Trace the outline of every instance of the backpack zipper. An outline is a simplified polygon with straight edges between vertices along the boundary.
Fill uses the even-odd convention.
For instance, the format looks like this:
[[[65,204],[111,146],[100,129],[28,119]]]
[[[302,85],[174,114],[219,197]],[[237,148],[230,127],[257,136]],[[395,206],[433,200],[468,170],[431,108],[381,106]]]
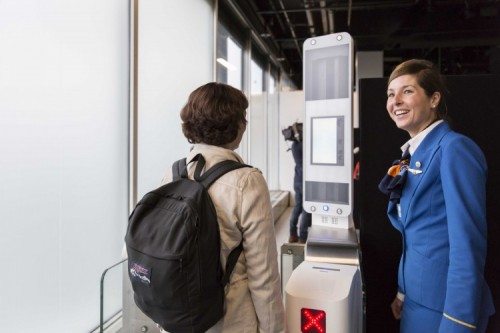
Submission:
[[[198,239],[199,231],[199,227],[198,225],[199,219],[197,215],[195,224],[196,230],[195,239],[197,255],[198,263],[198,272],[199,288],[200,294],[202,291],[202,272],[201,267],[199,245]]]
[[[135,251],[147,256],[157,259],[162,260],[175,260],[180,261],[184,260],[182,258],[183,256],[179,254],[170,254],[164,255],[160,257],[145,253],[133,247],[129,247]]]
[[[200,260],[199,245],[198,241],[199,229],[199,216],[198,211],[195,206],[192,202],[193,201],[191,198],[185,197],[180,197],[180,200],[184,202],[190,209],[195,215],[195,226],[194,224],[195,230],[194,229],[195,235],[195,239],[197,255],[198,260],[199,282],[199,287],[201,293],[201,291],[202,273],[200,267],[201,267]],[[183,268],[182,263],[182,257],[180,260],[180,263],[181,273]],[[189,231],[192,232],[192,230]]]

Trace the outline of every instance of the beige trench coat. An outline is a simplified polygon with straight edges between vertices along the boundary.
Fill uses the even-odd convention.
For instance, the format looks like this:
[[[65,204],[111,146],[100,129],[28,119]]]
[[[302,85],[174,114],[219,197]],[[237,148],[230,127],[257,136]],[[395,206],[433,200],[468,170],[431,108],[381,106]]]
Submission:
[[[207,332],[213,333],[280,332],[285,332],[285,321],[277,259],[276,241],[270,201],[267,185],[260,171],[254,168],[241,168],[233,171],[219,178],[209,189],[210,196],[215,206],[219,222],[221,237],[221,264],[225,267],[227,256],[243,239],[243,251],[238,260],[226,289],[225,316]],[[243,162],[240,156],[233,151],[220,147],[203,144],[196,144],[187,157],[188,161],[200,152],[206,160],[205,171],[217,163],[228,159]],[[168,170],[162,183],[168,183],[171,179],[172,170]],[[190,165],[189,177],[193,179],[194,167]]]

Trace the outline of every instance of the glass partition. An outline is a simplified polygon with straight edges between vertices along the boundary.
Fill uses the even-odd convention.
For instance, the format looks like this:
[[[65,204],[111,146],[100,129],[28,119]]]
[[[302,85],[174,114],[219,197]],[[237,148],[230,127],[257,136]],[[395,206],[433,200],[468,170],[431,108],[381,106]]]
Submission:
[[[279,190],[279,141],[281,132],[279,126],[279,109],[278,80],[274,77],[277,76],[276,71],[270,71],[267,99],[267,119],[268,145],[267,143],[268,151],[267,153],[268,157],[268,175],[267,181],[270,190]]]
[[[99,278],[104,268],[120,259],[128,214],[129,70],[129,5],[127,1],[69,1],[47,0],[42,2],[34,1],[0,1],[0,17],[2,48],[0,67],[0,148],[2,152],[0,166],[0,190],[2,199],[0,205],[0,261],[2,266],[0,300],[0,328],[2,332],[87,332],[99,323]],[[115,313],[123,307],[121,297],[118,291],[107,295],[106,313]],[[110,277],[118,285],[122,277]]]
[[[252,56],[250,67],[251,86],[250,87],[250,111],[248,115],[250,125],[249,126],[249,138],[250,142],[249,149],[250,154],[249,159],[249,163],[253,166],[261,170],[263,175],[267,179],[267,145],[268,141],[267,124],[267,96],[265,90],[265,81],[266,73],[264,70],[262,65]]]
[[[221,23],[218,27],[217,46],[217,56],[216,60],[217,72],[217,82],[225,83],[241,90],[243,87],[243,48]]]

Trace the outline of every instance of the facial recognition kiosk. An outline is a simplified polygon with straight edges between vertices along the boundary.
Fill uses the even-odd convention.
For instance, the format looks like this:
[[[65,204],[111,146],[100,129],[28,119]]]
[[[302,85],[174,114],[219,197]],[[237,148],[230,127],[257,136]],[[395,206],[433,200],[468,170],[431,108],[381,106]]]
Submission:
[[[363,333],[363,304],[358,241],[352,218],[353,192],[352,176],[353,152],[352,141],[353,41],[348,33],[337,33],[308,39],[304,43],[304,62],[303,69],[305,100],[305,111],[303,159],[304,163],[303,206],[306,211],[312,213],[312,223],[305,248],[305,260],[292,273],[285,288],[285,295],[287,326],[288,332],[310,332]]]

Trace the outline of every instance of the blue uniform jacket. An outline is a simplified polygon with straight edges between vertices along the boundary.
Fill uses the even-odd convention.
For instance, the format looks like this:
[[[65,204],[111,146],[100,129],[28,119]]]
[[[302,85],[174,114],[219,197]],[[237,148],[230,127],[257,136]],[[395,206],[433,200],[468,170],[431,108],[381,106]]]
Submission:
[[[393,226],[401,232],[403,237],[403,250],[398,273],[398,283],[400,291],[418,304],[444,313],[439,332],[469,332],[476,326],[480,313],[494,314],[494,309],[491,293],[483,277],[486,253],[486,241],[487,231],[485,201],[486,203],[486,176],[487,170],[485,158],[478,146],[470,139],[451,130],[444,122],[435,127],[424,139],[411,158],[410,167],[400,202],[400,214],[395,203],[389,203],[388,215]]]

